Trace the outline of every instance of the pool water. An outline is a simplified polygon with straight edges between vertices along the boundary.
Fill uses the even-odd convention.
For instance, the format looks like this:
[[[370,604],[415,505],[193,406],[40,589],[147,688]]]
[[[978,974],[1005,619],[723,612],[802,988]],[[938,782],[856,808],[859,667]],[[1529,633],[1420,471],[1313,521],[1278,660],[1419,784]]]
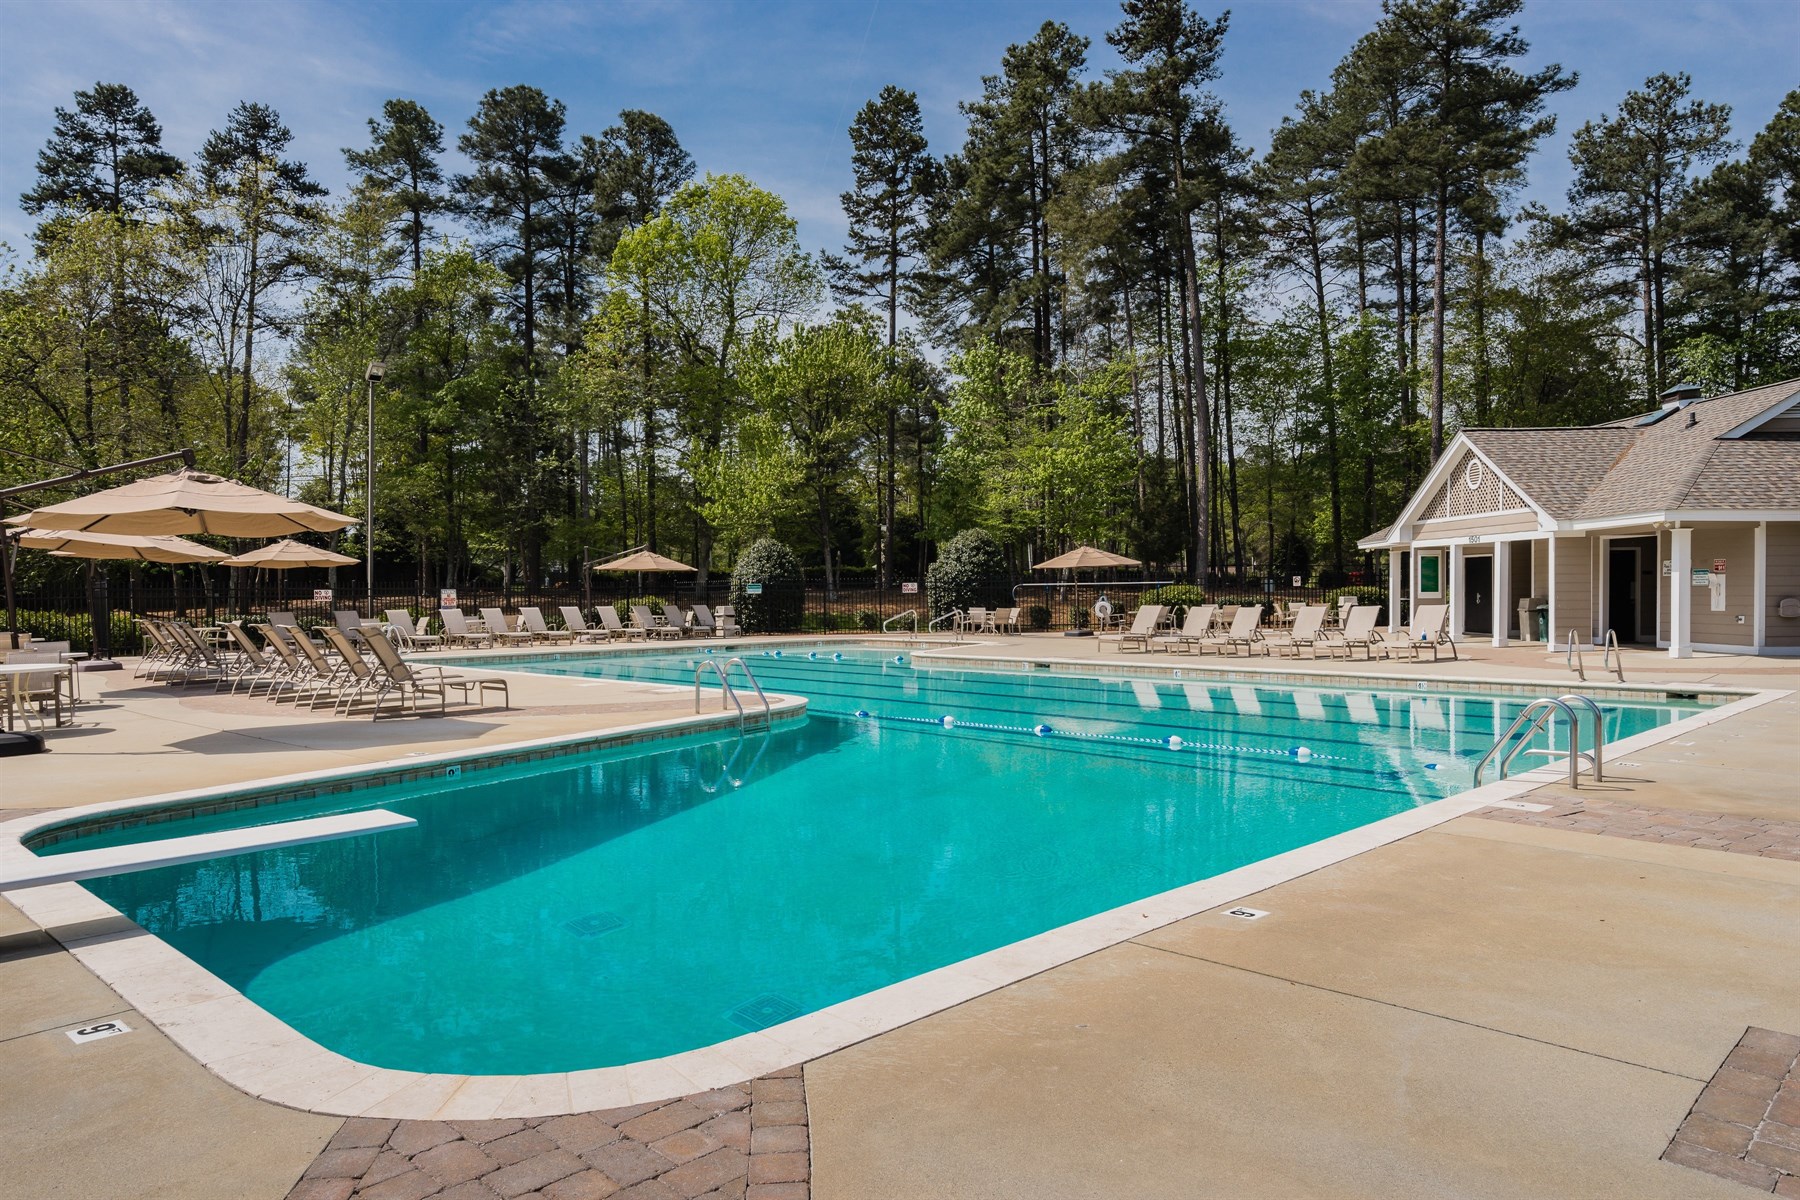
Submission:
[[[1194,680],[1158,681],[916,666],[910,653],[835,645],[748,658],[766,690],[809,697],[809,718],[767,731],[697,735],[331,796],[69,840],[50,853],[377,806],[417,817],[416,828],[91,880],[85,886],[317,1042],[365,1063],[424,1072],[521,1073],[573,1070],[637,1061],[723,1041],[1122,904],[1292,849],[1466,788],[1470,766],[1526,698],[1369,690],[1335,691]],[[527,669],[690,685],[700,651],[531,659]],[[1672,721],[1697,704],[1604,704],[1609,741]]]

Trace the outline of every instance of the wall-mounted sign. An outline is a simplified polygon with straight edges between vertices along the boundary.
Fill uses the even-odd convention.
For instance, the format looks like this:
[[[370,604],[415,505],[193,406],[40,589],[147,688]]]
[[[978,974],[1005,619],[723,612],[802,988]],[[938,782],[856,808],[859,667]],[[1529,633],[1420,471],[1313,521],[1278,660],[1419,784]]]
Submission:
[[[1420,554],[1419,559],[1419,594],[1423,597],[1435,597],[1441,595],[1441,558],[1435,554]]]
[[[456,589],[440,589],[439,600],[440,607],[456,607],[459,603]]]
[[[1690,582],[1692,587],[1709,587],[1712,574],[1708,568],[1696,567],[1691,569],[1691,577]]]
[[[1661,575],[1666,578],[1673,576],[1672,560],[1664,559],[1662,562]]]
[[[746,583],[746,593],[749,595],[759,595],[763,594],[763,584],[759,582]]]
[[[1303,580],[1301,576],[1297,575],[1291,577],[1292,586],[1296,588],[1303,586]]]
[[[315,602],[324,602],[328,603],[332,601],[333,595],[332,589],[328,588],[313,589],[312,598]]]
[[[901,587],[902,594],[910,595],[919,593],[919,584],[915,581],[908,581],[902,582]]]
[[[1724,558],[1714,558],[1711,570],[1715,574],[1722,575],[1727,573],[1727,560]]]

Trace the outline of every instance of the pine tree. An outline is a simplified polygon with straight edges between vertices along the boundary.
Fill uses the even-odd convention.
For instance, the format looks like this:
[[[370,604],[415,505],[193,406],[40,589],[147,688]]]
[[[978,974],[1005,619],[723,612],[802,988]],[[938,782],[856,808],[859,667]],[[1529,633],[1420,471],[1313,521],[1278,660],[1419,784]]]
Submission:
[[[924,233],[924,203],[934,172],[916,94],[890,85],[864,106],[850,125],[854,190],[841,193],[841,203],[849,225],[845,256],[824,256],[835,292],[841,297],[877,299],[885,311],[887,359],[892,372],[902,294],[912,288]],[[885,436],[881,465],[885,473],[878,488],[880,536],[879,579],[884,588],[892,580],[897,499],[898,392],[891,389],[884,398]]]
[[[384,103],[382,117],[368,120],[372,144],[365,150],[344,149],[347,166],[359,173],[364,183],[378,185],[395,199],[403,215],[414,277],[422,268],[425,245],[431,234],[431,219],[449,208],[439,157],[443,151],[443,128],[422,105],[410,100],[390,99]]]
[[[1643,89],[1628,93],[1615,116],[1584,125],[1573,137],[1569,155],[1577,176],[1568,193],[1568,213],[1561,215],[1538,214],[1553,244],[1576,251],[1593,275],[1607,282],[1606,291],[1622,298],[1635,294],[1641,317],[1642,378],[1646,403],[1653,404],[1668,381],[1667,294],[1675,264],[1670,260],[1679,234],[1678,214],[1695,168],[1729,154],[1729,107],[1690,99],[1691,79],[1685,74],[1659,74],[1648,79]]]
[[[34,216],[48,210],[76,215],[97,210],[123,216],[144,206],[155,186],[182,173],[181,160],[162,149],[162,131],[150,111],[127,85],[100,82],[90,91],[75,92],[76,111],[57,107],[54,133],[38,155],[37,184],[21,196],[21,206]]]
[[[229,114],[224,129],[210,133],[199,154],[199,178],[210,197],[223,206],[231,228],[222,232],[240,241],[244,256],[241,387],[227,440],[235,468],[241,470],[250,462],[250,418],[255,396],[255,343],[258,332],[274,323],[263,302],[265,294],[297,276],[302,268],[305,241],[324,215],[316,202],[327,190],[311,178],[305,163],[280,158],[293,136],[273,109],[260,103],[241,102]]]
[[[551,201],[561,153],[567,109],[533,86],[516,85],[487,92],[457,146],[475,164],[474,174],[458,177],[454,184],[469,216],[491,235],[483,250],[518,287],[517,307],[528,405],[535,402],[538,383],[538,350],[539,292],[547,254],[553,249]]]

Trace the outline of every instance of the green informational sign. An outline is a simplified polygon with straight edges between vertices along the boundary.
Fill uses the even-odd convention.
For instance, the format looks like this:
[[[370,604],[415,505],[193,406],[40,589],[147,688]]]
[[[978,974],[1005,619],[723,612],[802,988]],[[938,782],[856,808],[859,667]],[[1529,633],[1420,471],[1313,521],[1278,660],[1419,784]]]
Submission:
[[[1441,592],[1440,569],[1440,558],[1435,555],[1425,555],[1420,557],[1419,568],[1421,594],[1430,595]]]

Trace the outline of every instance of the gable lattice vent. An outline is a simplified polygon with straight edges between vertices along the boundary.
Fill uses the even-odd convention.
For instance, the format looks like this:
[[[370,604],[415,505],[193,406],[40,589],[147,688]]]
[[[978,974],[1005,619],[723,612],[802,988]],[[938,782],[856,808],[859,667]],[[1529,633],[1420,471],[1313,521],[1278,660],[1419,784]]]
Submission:
[[[1521,495],[1503,482],[1500,476],[1474,455],[1465,452],[1422,515],[1421,520],[1447,519],[1528,508],[1527,503]]]

